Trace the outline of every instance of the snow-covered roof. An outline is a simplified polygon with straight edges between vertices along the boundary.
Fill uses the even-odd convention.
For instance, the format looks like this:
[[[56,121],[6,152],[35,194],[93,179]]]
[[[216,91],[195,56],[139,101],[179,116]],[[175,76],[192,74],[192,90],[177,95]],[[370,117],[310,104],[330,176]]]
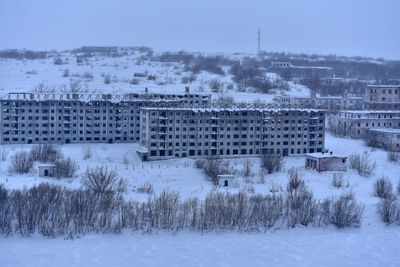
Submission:
[[[350,113],[357,114],[386,114],[384,113],[393,114],[400,114],[400,110],[340,110],[340,112],[347,113],[352,114]]]
[[[109,101],[113,102],[128,101],[141,101],[145,100],[152,101],[164,101],[169,98],[173,98],[177,96],[186,96],[190,98],[190,96],[207,97],[210,95],[204,94],[180,93],[166,94],[144,93],[137,93],[115,94],[109,94],[87,93],[69,93],[65,94],[49,93],[8,93],[0,99],[5,100],[26,100],[37,101],[60,100],[65,100],[70,101],[74,100],[83,101]]]
[[[310,153],[305,155],[307,156],[321,159],[322,158],[346,158],[348,157],[337,155],[336,156],[333,152],[332,155],[328,152],[326,153]]]
[[[370,131],[374,131],[378,132],[389,133],[400,134],[400,129],[386,128],[373,128],[371,129],[370,130]]]
[[[268,104],[260,106],[255,106],[249,105],[246,107],[235,106],[225,107],[221,106],[199,107],[143,107],[142,110],[157,111],[163,110],[164,111],[187,111],[198,112],[229,111],[233,112],[234,111],[272,111],[276,112],[285,111],[290,111],[297,110],[295,111],[316,112],[320,112],[325,110],[317,109],[312,109],[298,108],[294,106],[283,106]]]
[[[366,86],[369,87],[376,87],[387,88],[400,87],[400,85],[376,85],[370,84]]]

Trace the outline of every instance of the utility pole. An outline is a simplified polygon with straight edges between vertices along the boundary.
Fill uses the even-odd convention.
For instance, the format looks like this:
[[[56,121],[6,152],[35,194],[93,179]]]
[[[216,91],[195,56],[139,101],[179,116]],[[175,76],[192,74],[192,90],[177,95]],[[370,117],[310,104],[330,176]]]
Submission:
[[[260,45],[261,47],[261,36],[260,29],[258,29],[258,39],[257,37],[258,41],[257,54],[258,55],[260,55],[261,49]]]

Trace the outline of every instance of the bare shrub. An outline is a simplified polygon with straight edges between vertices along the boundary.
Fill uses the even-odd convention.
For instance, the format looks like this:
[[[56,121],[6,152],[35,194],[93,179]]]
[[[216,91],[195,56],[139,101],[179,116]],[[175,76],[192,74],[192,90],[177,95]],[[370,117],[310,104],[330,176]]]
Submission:
[[[359,175],[366,177],[371,176],[374,172],[376,168],[376,161],[372,161],[372,160],[369,155],[368,152],[364,152],[361,156],[361,154],[351,154],[349,158],[350,168],[356,169]]]
[[[208,179],[216,185],[218,184],[218,175],[227,174],[231,173],[230,172],[230,165],[228,161],[224,161],[218,158],[210,157],[205,160],[200,160],[195,163],[196,167],[201,168]]]
[[[8,150],[7,152],[5,148],[3,148],[0,153],[0,157],[1,161],[6,161],[8,156]]]
[[[63,74],[64,79],[65,77],[69,77],[70,74],[68,69],[64,69]]]
[[[123,163],[124,165],[128,165],[129,164],[129,160],[127,154],[124,154],[123,159]]]
[[[86,72],[84,72],[81,77],[84,79],[93,80],[94,77],[92,73]]]
[[[184,76],[181,78],[181,82],[184,84],[188,84],[188,83],[190,84],[196,80],[197,76],[194,74],[192,73],[186,76]]]
[[[55,57],[53,61],[54,65],[62,65],[63,64],[63,60],[59,57],[56,58]]]
[[[398,199],[392,196],[392,197],[381,199],[382,200],[378,203],[377,210],[378,214],[383,222],[390,224],[395,222],[399,223],[400,221],[400,208]]]
[[[260,155],[260,161],[261,161],[260,165],[262,170],[265,170],[270,174],[274,172],[280,171],[282,166],[282,157],[279,155],[269,155],[264,154]]]
[[[140,80],[136,78],[132,78],[134,79],[129,80],[129,83],[133,85],[136,85],[140,83]]]
[[[88,189],[96,193],[115,193],[117,190],[121,179],[119,179],[116,171],[109,171],[107,167],[97,167],[94,169],[87,169],[82,179],[82,184]]]
[[[147,182],[148,183],[146,183],[141,186],[137,188],[137,190],[139,193],[143,193],[152,194],[154,191],[152,184],[151,184]]]
[[[111,82],[111,76],[108,74],[104,76],[104,84],[110,84]]]
[[[343,174],[341,173],[334,173],[332,179],[332,186],[336,187],[337,188],[341,188],[344,184]]]
[[[60,159],[55,162],[54,175],[57,178],[69,178],[73,177],[75,173],[79,168],[79,166],[76,161],[75,161],[70,158],[65,158],[67,159]]]
[[[287,185],[287,191],[291,191],[296,190],[300,188],[305,186],[303,178],[303,174],[301,173],[300,169],[293,167],[288,170],[288,175],[289,181]]]
[[[400,151],[395,151],[391,149],[389,149],[389,151],[387,153],[387,157],[389,161],[394,162],[398,162],[396,163],[400,162]]]
[[[44,163],[53,163],[55,162],[62,157],[62,155],[59,148],[52,144],[46,144],[48,143],[44,144],[39,144],[32,147],[30,151],[30,155],[32,159],[32,160]]]
[[[316,201],[314,200],[312,192],[306,188],[304,181],[301,179],[301,175],[298,169],[294,168],[290,168],[288,176],[289,176],[289,181],[287,185],[286,199],[285,203],[286,209],[287,223],[288,227],[295,227],[297,224],[306,225],[314,221],[318,211],[318,206]]]
[[[374,195],[383,199],[390,198],[393,196],[393,186],[391,182],[386,178],[382,176],[381,178],[377,179],[377,180],[374,185]]]
[[[85,148],[84,147],[83,154],[83,160],[86,160],[92,157],[93,153],[92,154],[92,150],[90,146],[89,146]]]
[[[25,151],[19,151],[21,152],[16,152],[11,158],[11,162],[9,168],[10,172],[15,172],[19,174],[23,174],[28,173],[33,166],[34,161],[29,153]]]
[[[221,94],[216,101],[216,103],[220,106],[225,107],[229,107],[235,104],[234,98],[231,96],[226,96],[222,94]]]
[[[353,226],[359,227],[361,225],[361,221],[364,210],[364,206],[356,201],[352,192],[348,192],[350,193],[345,193],[340,196],[339,199],[333,200],[331,205],[330,222],[331,223],[339,228]]]
[[[254,164],[252,160],[248,159],[247,159],[243,161],[243,166],[242,173],[243,177],[247,178],[253,175],[252,170]]]
[[[223,88],[223,83],[217,79],[213,79],[209,81],[209,88],[210,88],[212,92],[220,92]]]
[[[397,194],[400,195],[400,179],[399,182],[397,185]]]

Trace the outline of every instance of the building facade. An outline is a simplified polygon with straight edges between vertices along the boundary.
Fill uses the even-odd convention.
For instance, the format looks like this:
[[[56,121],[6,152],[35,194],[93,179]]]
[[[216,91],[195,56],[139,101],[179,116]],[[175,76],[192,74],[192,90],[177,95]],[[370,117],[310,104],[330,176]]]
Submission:
[[[368,132],[368,141],[369,145],[382,148],[393,151],[400,151],[400,129],[370,129]]]
[[[155,105],[189,106],[193,105],[204,106],[210,105],[211,99],[210,95],[192,94],[187,92],[183,94],[127,94],[123,95],[111,94],[44,94],[22,93],[11,93],[2,98],[0,102],[1,113],[0,122],[1,144],[37,143],[42,142],[56,143],[125,142],[139,142],[140,134],[140,108]]]
[[[354,111],[341,111],[334,117],[332,117],[331,126],[331,130],[336,134],[342,136],[348,136],[354,138],[365,138],[368,133],[368,130],[373,128],[382,129],[396,129],[400,128],[400,110],[396,111],[382,110],[383,111],[375,110],[358,110]]]
[[[324,151],[325,123],[325,112],[320,110],[265,108],[222,108],[216,107],[204,108],[169,108],[149,107],[141,109],[140,144],[144,147],[147,154],[146,158],[150,160],[165,159],[177,157],[201,157],[218,156],[222,157],[251,156],[262,154],[272,154],[285,156],[311,153]]]
[[[366,109],[381,110],[400,110],[400,85],[367,85],[365,89],[365,93],[364,97],[365,107]]]
[[[336,112],[340,110],[359,110],[363,108],[364,102],[363,97],[356,96],[350,95],[345,95],[344,97],[336,96],[328,96],[320,97],[322,96],[306,97],[286,96],[278,96],[274,98],[274,101],[279,104],[284,105],[286,104],[295,105],[302,108],[309,108],[324,109],[330,112]]]

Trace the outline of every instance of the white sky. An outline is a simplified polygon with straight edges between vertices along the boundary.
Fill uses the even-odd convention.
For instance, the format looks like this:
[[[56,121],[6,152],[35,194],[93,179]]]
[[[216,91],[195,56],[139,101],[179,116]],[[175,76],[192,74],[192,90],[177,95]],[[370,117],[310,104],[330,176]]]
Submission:
[[[84,45],[150,46],[159,51],[172,50],[181,50],[211,52],[256,52],[256,37],[258,27],[262,32],[262,49],[268,51],[297,52],[382,57],[400,60],[400,1],[392,0],[236,0],[115,0],[0,0],[0,49],[13,48],[24,48],[37,50],[75,48]]]

